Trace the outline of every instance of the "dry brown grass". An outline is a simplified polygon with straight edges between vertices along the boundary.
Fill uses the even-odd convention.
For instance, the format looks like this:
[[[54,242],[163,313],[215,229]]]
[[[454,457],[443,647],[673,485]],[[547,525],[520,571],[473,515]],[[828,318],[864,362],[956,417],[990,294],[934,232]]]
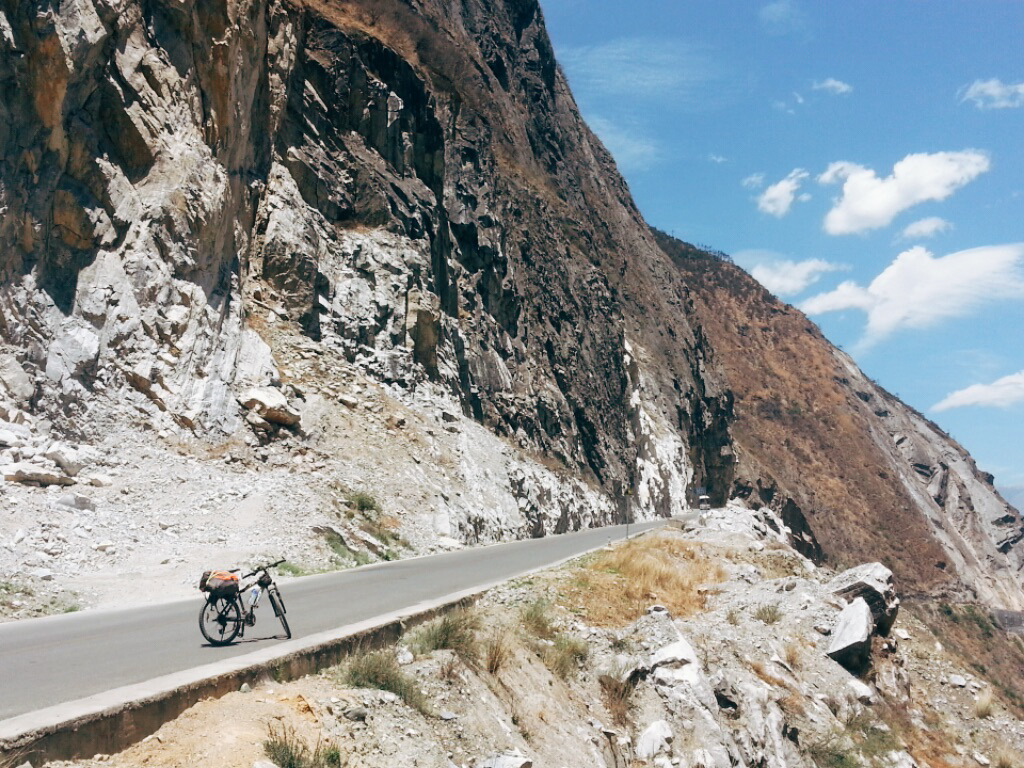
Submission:
[[[790,668],[794,670],[798,670],[802,667],[803,661],[803,654],[799,645],[794,642],[789,641],[784,648],[783,659]]]
[[[1008,747],[1002,745],[996,751],[992,759],[993,768],[1019,768],[1023,764],[1020,756]]]
[[[663,604],[675,617],[688,616],[706,608],[707,594],[701,591],[701,586],[723,581],[727,575],[720,565],[707,555],[706,549],[667,533],[635,539],[600,554],[587,565],[568,589],[568,597],[581,606],[586,621],[593,626],[614,627],[625,626],[643,614],[651,603]]]
[[[604,704],[614,723],[621,727],[627,726],[631,703],[631,699],[635,686],[635,681],[631,678],[621,679],[621,675],[603,675],[599,679],[602,690]]]
[[[984,688],[977,696],[974,702],[973,710],[975,718],[983,719],[991,717],[995,711],[995,699],[991,688]]]
[[[484,660],[484,666],[488,673],[496,676],[507,663],[511,657],[513,650],[510,629],[502,627],[492,632],[483,642]]]
[[[771,685],[778,687],[788,688],[788,683],[783,679],[771,673],[765,663],[760,661],[751,661],[749,664],[750,669],[763,681]]]

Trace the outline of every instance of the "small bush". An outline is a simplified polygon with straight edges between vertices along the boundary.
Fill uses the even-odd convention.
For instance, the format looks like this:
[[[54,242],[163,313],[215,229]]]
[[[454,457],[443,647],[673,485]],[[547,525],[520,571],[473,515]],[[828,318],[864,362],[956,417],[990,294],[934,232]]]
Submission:
[[[729,624],[734,626],[739,624],[739,613],[735,609],[731,609],[727,612],[726,619]]]
[[[307,575],[307,571],[298,565],[289,561],[287,561],[276,568],[279,572],[279,573],[290,576],[300,576]]]
[[[484,655],[484,665],[488,673],[496,676],[506,664],[512,653],[512,647],[507,630],[499,628],[486,638],[483,645]]]
[[[833,736],[824,740],[810,744],[807,748],[807,753],[819,768],[861,768],[861,761],[853,750],[843,745],[837,736]]]
[[[584,641],[564,635],[557,635],[552,645],[546,648],[543,654],[544,663],[556,676],[563,680],[569,678],[577,669],[579,663],[586,659],[590,650]]]
[[[991,717],[994,713],[995,709],[995,701],[992,689],[985,687],[977,696],[974,702],[973,710],[976,718],[983,719]]]
[[[621,727],[625,727],[628,722],[632,694],[635,688],[635,681],[630,677],[622,680],[623,675],[602,675],[599,679],[606,708],[614,723]]]
[[[551,615],[551,605],[549,601],[542,598],[538,598],[524,608],[521,613],[521,619],[524,626],[533,636],[543,639],[549,639],[554,636],[555,632]]]
[[[776,604],[762,604],[753,613],[754,618],[761,621],[766,624],[771,625],[777,623],[782,617],[782,612]]]
[[[349,661],[346,670],[346,678],[348,683],[355,687],[370,688],[389,691],[397,695],[403,702],[423,713],[429,712],[426,699],[415,680],[404,673],[398,664],[394,654],[390,651],[357,652]]]
[[[280,768],[341,768],[341,753],[337,744],[325,744],[319,740],[313,749],[288,726],[276,727],[272,724],[268,729],[268,735],[263,744],[265,754]]]
[[[364,491],[352,491],[346,495],[346,500],[349,505],[356,510],[363,513],[370,512],[378,512],[382,509],[374,496]]]
[[[439,673],[442,680],[450,683],[459,679],[459,658],[454,652],[446,655],[439,668]]]
[[[460,608],[451,611],[420,628],[414,635],[412,643],[414,649],[420,653],[428,653],[432,651],[446,649],[454,651],[467,665],[474,666],[480,658],[479,645],[476,639],[476,633],[479,628],[479,619],[476,614],[468,610]]]

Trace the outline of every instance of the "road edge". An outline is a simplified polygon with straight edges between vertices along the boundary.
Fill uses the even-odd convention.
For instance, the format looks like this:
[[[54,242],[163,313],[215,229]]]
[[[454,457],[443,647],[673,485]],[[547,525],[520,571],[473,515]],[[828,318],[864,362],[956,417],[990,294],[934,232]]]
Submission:
[[[157,731],[163,725],[205,698],[218,698],[269,675],[279,681],[292,680],[340,663],[350,653],[359,648],[375,649],[396,642],[408,628],[427,621],[455,607],[470,604],[492,588],[512,580],[557,567],[608,545],[601,545],[516,574],[357,623],[283,643],[261,650],[16,716],[0,722],[0,768],[19,766],[28,761],[72,760],[120,752]],[[631,539],[658,530],[659,526],[633,533]]]

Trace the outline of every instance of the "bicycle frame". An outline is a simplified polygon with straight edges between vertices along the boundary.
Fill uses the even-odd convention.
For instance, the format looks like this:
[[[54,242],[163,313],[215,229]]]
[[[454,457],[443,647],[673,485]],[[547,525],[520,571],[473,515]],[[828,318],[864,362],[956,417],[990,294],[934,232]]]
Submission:
[[[286,618],[283,597],[268,570],[286,561],[282,560],[255,568],[252,572],[242,575],[238,592],[230,597],[216,597],[209,595],[200,613],[199,622],[202,634],[212,645],[226,645],[244,636],[246,626],[254,626],[256,618],[255,611],[264,592],[268,595],[275,614],[284,629],[286,638],[291,638],[291,632]],[[243,580],[256,578],[247,582]]]

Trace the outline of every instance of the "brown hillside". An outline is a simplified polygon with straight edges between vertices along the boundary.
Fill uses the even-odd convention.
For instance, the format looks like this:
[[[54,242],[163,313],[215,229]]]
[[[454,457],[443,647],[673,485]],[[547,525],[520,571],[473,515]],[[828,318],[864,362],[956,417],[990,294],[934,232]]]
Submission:
[[[784,506],[783,497],[799,506],[830,561],[837,565],[877,559],[889,565],[907,591],[940,590],[952,584],[946,556],[911,499],[896,478],[892,462],[871,437],[874,429],[833,347],[803,313],[777,300],[738,266],[700,252],[659,232],[659,244],[671,256],[691,286],[692,319],[709,338],[735,398],[735,420],[732,430],[742,469],[736,484],[764,501]]]

